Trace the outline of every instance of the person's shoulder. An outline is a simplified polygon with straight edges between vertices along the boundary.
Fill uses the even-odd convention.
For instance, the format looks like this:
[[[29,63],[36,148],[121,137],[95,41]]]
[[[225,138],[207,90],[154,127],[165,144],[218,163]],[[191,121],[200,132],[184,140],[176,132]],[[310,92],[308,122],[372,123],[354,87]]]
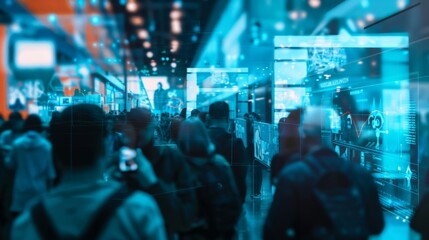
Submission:
[[[311,177],[311,171],[305,161],[296,161],[292,163],[291,163],[283,168],[279,174],[279,181],[286,180],[298,183],[304,181],[308,178]]]
[[[122,206],[126,211],[127,212],[132,213],[136,215],[146,215],[151,214],[158,213],[158,207],[156,202],[152,196],[147,193],[140,191],[135,191],[126,199]]]
[[[31,213],[30,211],[25,211],[21,214],[20,214],[14,222],[12,226],[11,233],[11,239],[41,239],[39,238],[32,220]]]
[[[229,167],[230,166],[226,159],[221,155],[219,154],[215,154],[212,159],[214,165],[219,166],[225,167]]]

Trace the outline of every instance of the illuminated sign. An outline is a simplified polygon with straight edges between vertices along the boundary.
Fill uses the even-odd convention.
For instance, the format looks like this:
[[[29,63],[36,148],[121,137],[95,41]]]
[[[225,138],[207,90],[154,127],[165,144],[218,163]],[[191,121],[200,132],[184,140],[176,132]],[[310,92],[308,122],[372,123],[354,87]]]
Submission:
[[[18,40],[15,44],[15,59],[14,64],[17,69],[34,69],[43,68],[45,69],[50,68],[54,68],[56,63],[56,55],[54,43],[51,41],[38,41],[22,40]]]

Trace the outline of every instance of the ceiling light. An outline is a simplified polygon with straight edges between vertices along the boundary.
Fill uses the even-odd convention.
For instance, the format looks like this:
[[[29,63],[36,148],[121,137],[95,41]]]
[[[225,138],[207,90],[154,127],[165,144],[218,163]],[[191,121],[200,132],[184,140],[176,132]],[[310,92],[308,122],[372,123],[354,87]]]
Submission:
[[[144,29],[140,29],[138,32],[138,37],[141,39],[147,39],[149,35],[148,36],[148,31]]]
[[[172,40],[171,43],[171,52],[177,52],[177,51],[179,47],[179,41],[177,40]]]
[[[370,13],[369,12],[366,16],[366,20],[369,22],[370,22],[374,21],[375,17],[374,14]]]
[[[292,11],[292,13],[291,11],[289,15],[292,20],[294,20],[298,19],[298,12],[296,11]]]
[[[157,71],[157,67],[153,67],[152,69],[155,73]]]
[[[404,8],[406,4],[405,0],[397,0],[397,6],[399,9],[403,9]]]
[[[146,55],[148,58],[152,58],[153,56],[153,52],[149,51],[146,53]]]
[[[277,22],[275,25],[275,29],[279,31],[280,31],[284,30],[285,26],[283,22]]]
[[[178,19],[182,17],[182,12],[178,10],[172,10],[170,13],[170,18],[173,19]]]
[[[321,4],[321,0],[309,0],[308,3],[310,7],[315,8],[319,8]]]
[[[365,22],[362,20],[358,20],[357,23],[358,26],[363,29],[365,25]]]
[[[143,44],[143,47],[147,49],[151,47],[151,43],[149,41],[145,41]]]
[[[171,66],[172,68],[176,68],[177,67],[177,63],[173,62],[172,61]]]
[[[181,30],[181,25],[179,20],[172,20],[171,23],[171,29],[172,33],[178,34],[181,33],[182,29]]]
[[[140,26],[144,24],[144,22],[143,18],[138,16],[135,16],[130,19],[130,20],[132,24],[136,26]]]
[[[153,60],[152,59],[151,65],[152,67],[156,67],[157,63]]]
[[[135,0],[129,0],[126,6],[127,11],[132,12],[136,12],[138,9],[139,8],[137,2],[136,4]]]

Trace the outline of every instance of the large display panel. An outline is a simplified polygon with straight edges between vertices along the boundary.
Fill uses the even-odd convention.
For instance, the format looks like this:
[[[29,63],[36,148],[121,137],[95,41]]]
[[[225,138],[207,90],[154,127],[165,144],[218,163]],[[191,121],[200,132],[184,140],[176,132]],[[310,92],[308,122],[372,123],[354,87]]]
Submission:
[[[419,194],[419,167],[417,159],[417,94],[409,87],[408,50],[408,36],[399,34],[394,36],[380,35],[368,36],[313,36],[277,37],[275,41],[278,50],[290,49],[289,54],[281,55],[285,59],[293,59],[297,56],[305,56],[306,70],[303,78],[288,85],[279,82],[281,88],[273,91],[276,99],[289,89],[295,94],[289,94],[288,99],[302,99],[294,102],[281,100],[289,105],[318,106],[325,110],[321,119],[323,127],[321,133],[323,143],[333,148],[344,159],[355,162],[371,172],[378,186],[381,201],[386,211],[390,212],[403,222],[408,222],[414,208],[418,204]],[[277,80],[287,77],[287,73],[282,73]],[[275,106],[280,108],[280,103],[274,102]],[[299,87],[306,91],[298,91]]]
[[[230,107],[230,118],[242,117],[243,114],[247,112],[248,108],[247,96],[248,90],[248,68],[187,68],[187,110],[189,114],[194,109],[207,112],[210,104],[217,101],[226,101]]]

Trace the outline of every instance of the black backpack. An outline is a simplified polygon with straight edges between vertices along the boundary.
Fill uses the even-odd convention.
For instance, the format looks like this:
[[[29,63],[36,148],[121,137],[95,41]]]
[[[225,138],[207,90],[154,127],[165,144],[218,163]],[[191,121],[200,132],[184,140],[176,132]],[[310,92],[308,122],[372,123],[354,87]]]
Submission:
[[[319,228],[312,234],[319,239],[367,239],[369,236],[369,230],[366,219],[366,214],[364,201],[360,189],[350,175],[352,172],[352,165],[347,163],[341,159],[336,159],[341,165],[334,170],[325,168],[314,156],[310,155],[306,157],[305,162],[315,174],[315,184],[312,192],[323,212],[323,218],[327,220],[327,225]]]
[[[199,202],[200,215],[205,219],[210,230],[215,233],[220,233],[230,231],[234,229],[237,223],[241,213],[241,203],[239,194],[236,189],[235,185],[233,176],[220,166],[217,166],[211,158],[208,163],[204,165],[198,166],[191,161],[189,161],[191,167],[197,175],[198,181],[200,186],[197,191]]]
[[[64,236],[60,234],[54,226],[52,220],[48,214],[45,206],[42,200],[31,209],[31,214],[32,220],[39,234],[40,238],[44,240],[57,239],[97,239],[110,219],[117,209],[133,192],[126,190],[124,191],[121,187],[107,198],[92,218],[90,222],[86,227],[83,232],[80,236],[76,238],[68,236]]]

